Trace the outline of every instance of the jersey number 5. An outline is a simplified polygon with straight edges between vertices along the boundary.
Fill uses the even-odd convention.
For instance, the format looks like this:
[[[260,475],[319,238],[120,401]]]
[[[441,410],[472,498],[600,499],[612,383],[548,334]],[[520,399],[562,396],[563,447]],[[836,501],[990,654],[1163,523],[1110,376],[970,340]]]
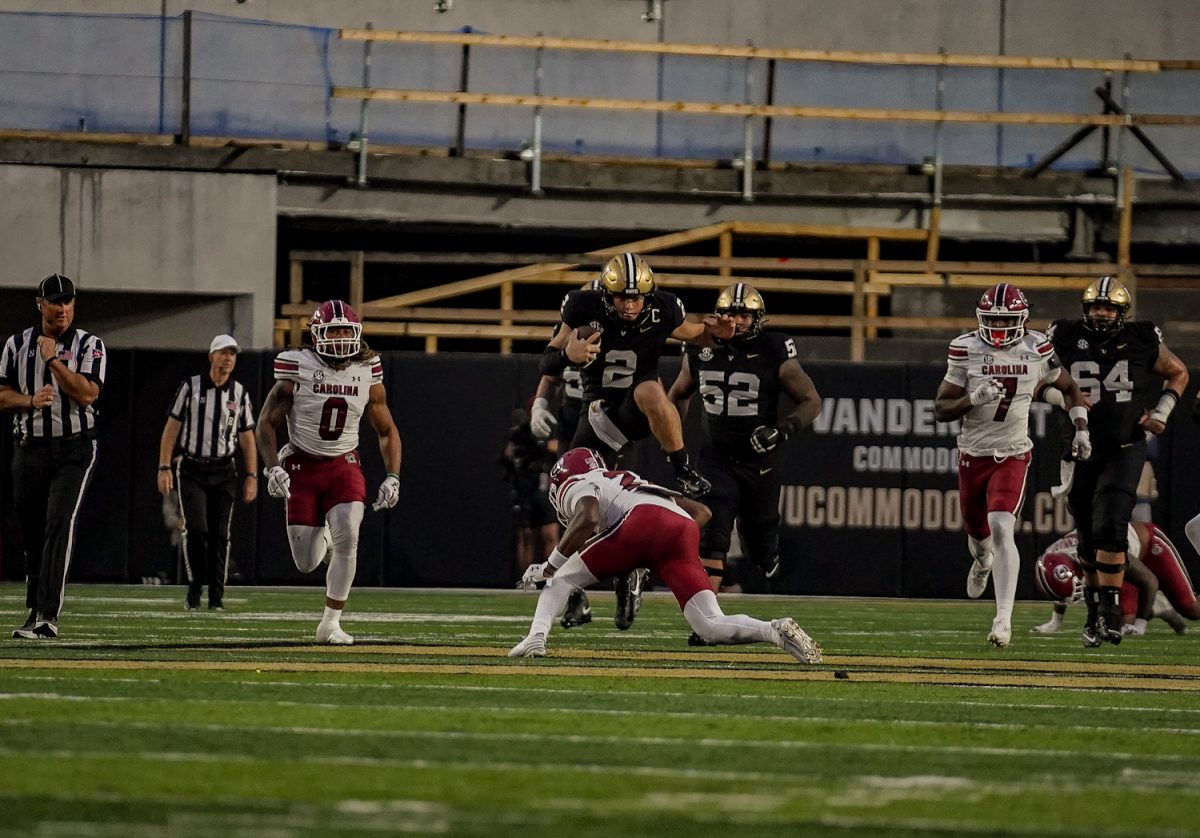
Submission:
[[[319,430],[319,434],[322,439],[331,441],[339,438],[342,434],[348,418],[348,404],[344,398],[334,397],[326,400],[323,405]]]
[[[725,372],[704,370],[700,374],[700,384],[699,389],[706,412],[715,415],[742,416],[756,416],[758,412],[758,403],[760,388],[760,378],[753,373],[739,372],[730,373],[728,377],[728,394],[724,388],[726,381]]]

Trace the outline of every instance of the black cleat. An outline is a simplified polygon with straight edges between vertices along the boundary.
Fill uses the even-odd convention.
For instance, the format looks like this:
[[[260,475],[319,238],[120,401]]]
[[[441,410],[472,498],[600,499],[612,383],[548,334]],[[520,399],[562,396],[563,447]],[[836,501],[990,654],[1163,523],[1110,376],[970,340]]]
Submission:
[[[1084,648],[1097,648],[1102,645],[1103,641],[1094,626],[1090,625],[1085,625],[1082,632],[1081,637],[1082,644]]]
[[[43,639],[55,639],[59,636],[56,620],[52,620],[40,619],[33,631],[34,638]]]
[[[1101,642],[1106,642],[1119,645],[1122,638],[1122,617],[1119,607],[1113,607],[1102,604],[1098,612],[1096,620],[1095,631]]]
[[[693,631],[688,638],[687,643],[689,647],[704,647],[718,645],[716,644],[710,643]]]
[[[642,592],[646,579],[649,574],[648,570],[639,568],[622,577],[618,577],[615,584],[616,602],[615,626],[622,631],[631,627],[640,609],[642,601]]]
[[[34,630],[37,624],[37,616],[35,611],[31,610],[24,624],[13,631],[12,636],[15,639],[34,639]]]
[[[780,555],[777,552],[762,563],[755,562],[767,580],[774,578],[778,573],[780,569]]]
[[[201,588],[189,588],[185,600],[185,610],[192,611],[198,610],[200,606]]]
[[[584,591],[577,589],[572,592],[569,598],[560,623],[565,630],[591,622],[592,618],[589,601]]]
[[[680,490],[684,496],[693,499],[700,498],[712,491],[712,483],[691,466],[683,466],[677,469],[676,476]]]

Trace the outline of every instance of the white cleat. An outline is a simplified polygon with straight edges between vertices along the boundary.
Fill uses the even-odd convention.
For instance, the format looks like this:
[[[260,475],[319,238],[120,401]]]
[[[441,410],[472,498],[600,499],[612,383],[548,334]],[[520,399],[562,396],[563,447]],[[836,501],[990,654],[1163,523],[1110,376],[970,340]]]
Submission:
[[[772,620],[771,624],[780,637],[779,646],[799,661],[808,664],[822,663],[822,649],[819,643],[807,634],[791,617]]]
[[[529,635],[509,650],[508,657],[542,657],[546,656],[546,635],[540,632]]]
[[[1031,627],[1031,633],[1040,634],[1051,634],[1059,632],[1063,623],[1053,620],[1049,622]]]
[[[1127,624],[1122,627],[1121,633],[1123,637],[1134,636],[1144,636],[1146,633],[1146,627],[1133,624]]]
[[[991,562],[989,556],[989,561],[986,567],[981,564],[978,559],[974,561],[968,575],[966,588],[968,597],[974,599],[978,599],[984,594],[991,571]]]
[[[334,645],[352,645],[354,641],[352,636],[343,631],[339,624],[323,622],[319,624],[316,634],[316,641],[321,644]]]
[[[997,616],[992,625],[991,631],[988,636],[988,642],[992,645],[998,648],[1004,648],[1009,645],[1011,638],[1011,628],[1009,622],[1003,618]]]

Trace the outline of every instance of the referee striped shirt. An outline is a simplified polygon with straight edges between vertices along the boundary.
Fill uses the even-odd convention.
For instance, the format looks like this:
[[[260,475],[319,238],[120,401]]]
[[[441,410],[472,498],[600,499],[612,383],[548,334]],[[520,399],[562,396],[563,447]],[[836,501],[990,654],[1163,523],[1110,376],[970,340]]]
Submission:
[[[23,440],[72,437],[85,432],[94,432],[98,415],[95,404],[83,406],[62,392],[48,364],[42,360],[37,341],[42,332],[37,325],[9,337],[0,353],[0,383],[27,395],[34,395],[47,384],[53,388],[53,403],[47,407],[17,415],[15,420]],[[107,364],[106,349],[98,336],[72,326],[57,338],[57,358],[71,371],[82,375],[103,389]]]
[[[179,385],[168,414],[183,424],[178,445],[186,456],[201,459],[224,459],[233,457],[237,450],[239,433],[255,428],[255,421],[249,396],[244,385],[230,377],[220,388],[214,384],[207,372],[187,378]]]

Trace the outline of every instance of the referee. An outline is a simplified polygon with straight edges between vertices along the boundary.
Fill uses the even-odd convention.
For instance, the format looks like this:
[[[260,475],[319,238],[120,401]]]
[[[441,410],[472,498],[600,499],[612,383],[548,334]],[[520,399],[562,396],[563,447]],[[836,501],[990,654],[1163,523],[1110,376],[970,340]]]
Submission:
[[[105,381],[106,351],[100,338],[74,326],[76,294],[72,280],[56,273],[42,280],[36,294],[39,323],[7,338],[0,356],[0,409],[17,414],[15,425],[19,435],[13,462],[14,494],[26,553],[28,618],[12,637],[26,639],[50,639],[58,637],[58,623],[74,543],[78,509],[96,463],[96,402]]]
[[[232,336],[224,334],[214,337],[209,348],[209,371],[184,379],[176,391],[161,438],[157,483],[161,495],[168,496],[178,481],[178,495],[183,526],[182,539],[184,563],[188,580],[186,607],[189,611],[198,609],[203,585],[208,584],[208,610],[221,611],[228,563],[230,522],[238,484],[234,452],[240,445],[244,468],[242,499],[249,504],[257,495],[257,455],[252,404],[244,386],[231,378],[240,347]],[[177,442],[181,456],[174,460]]]

